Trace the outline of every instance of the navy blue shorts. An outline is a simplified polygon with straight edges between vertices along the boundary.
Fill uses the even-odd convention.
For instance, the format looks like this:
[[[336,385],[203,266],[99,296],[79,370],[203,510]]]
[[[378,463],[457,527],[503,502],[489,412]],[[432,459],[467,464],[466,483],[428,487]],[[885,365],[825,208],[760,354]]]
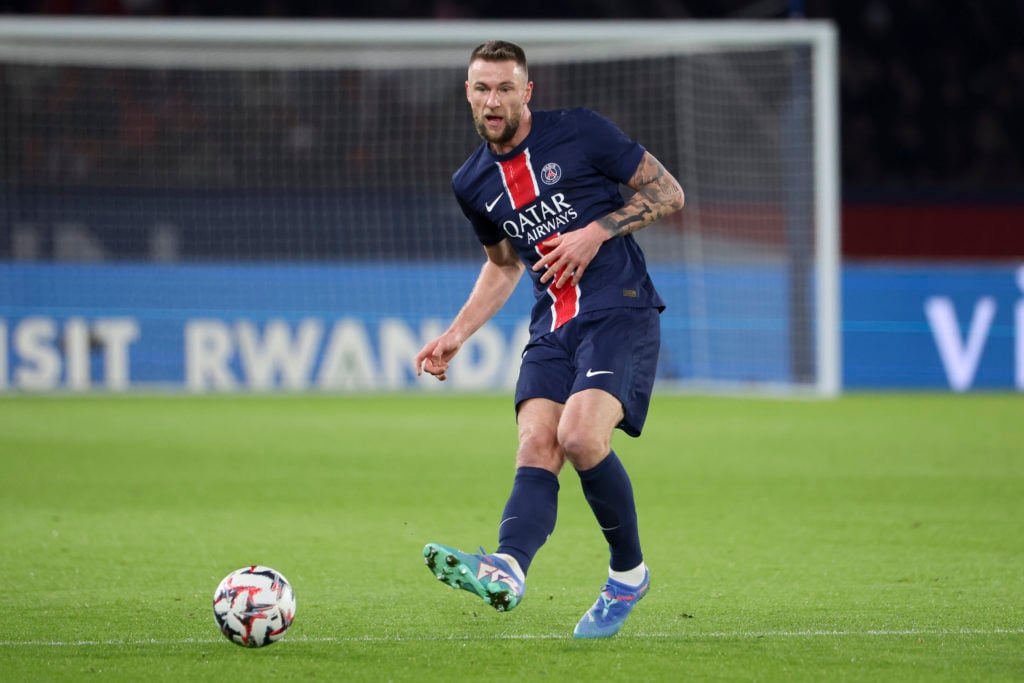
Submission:
[[[524,352],[515,394],[516,411],[524,401],[533,398],[544,398],[564,404],[571,395],[585,389],[599,388],[617,397],[624,409],[624,419],[616,426],[631,436],[640,436],[646,418],[656,373],[660,341],[659,311],[655,308],[615,308],[581,314],[558,329],[528,344]]]

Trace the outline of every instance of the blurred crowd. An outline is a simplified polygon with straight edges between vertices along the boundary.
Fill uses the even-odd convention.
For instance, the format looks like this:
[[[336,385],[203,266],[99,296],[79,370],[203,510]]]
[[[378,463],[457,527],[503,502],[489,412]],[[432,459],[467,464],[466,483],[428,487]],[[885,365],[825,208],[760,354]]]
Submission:
[[[928,0],[870,1],[861,3],[834,3],[837,11],[834,17],[840,27],[843,169],[847,189],[902,190],[1024,195],[1024,48],[1024,3],[1017,0],[982,2],[932,2]]]
[[[797,9],[810,18],[831,18],[839,27],[840,47],[843,187],[847,196],[883,194],[1006,197],[1024,197],[1024,18],[1024,3],[1019,0],[958,1],[876,0],[843,3],[838,0],[551,0],[536,2],[501,3],[489,0],[378,0],[373,3],[345,3],[317,0],[0,0],[0,13],[66,15],[389,18],[563,18],[784,19]],[[146,136],[146,126],[132,126],[132,136]],[[301,130],[295,144],[302,147]]]

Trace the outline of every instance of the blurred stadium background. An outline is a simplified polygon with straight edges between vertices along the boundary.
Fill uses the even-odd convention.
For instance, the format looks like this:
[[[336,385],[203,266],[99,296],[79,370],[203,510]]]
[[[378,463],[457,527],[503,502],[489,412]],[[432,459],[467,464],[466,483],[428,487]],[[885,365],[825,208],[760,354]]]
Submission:
[[[839,39],[841,194],[842,385],[846,389],[1024,390],[1024,127],[1024,5],[1008,0],[980,3],[871,0],[865,3],[709,0],[500,3],[450,0],[364,3],[355,8],[327,1],[175,2],[168,0],[54,0],[38,2],[0,1],[0,12],[8,15],[377,19],[598,19],[610,22],[637,19],[800,21],[792,15],[834,21]],[[57,154],[39,149],[6,127],[2,184],[5,188],[0,261],[13,266],[0,275],[0,307],[9,311],[1,324],[0,390],[82,388],[95,384],[104,358],[91,358],[87,368],[60,367],[76,346],[93,352],[126,347],[134,331],[74,320],[61,331],[36,330],[36,338],[57,335],[52,353],[30,343],[33,333],[18,329],[30,312],[17,308],[24,272],[12,267],[25,262],[89,262],[103,260],[103,240],[94,233],[30,236],[15,229],[26,206],[45,224],[55,196],[66,202],[77,186],[91,187],[88,199],[73,199],[84,215],[99,210],[88,202],[122,207],[125,215],[138,215],[139,189],[167,183],[167,168],[137,163],[161,131],[153,125],[160,117],[138,106],[155,100],[154,91],[170,106],[187,106],[179,83],[156,81],[141,71],[109,84],[111,108],[89,106],[86,127],[110,137],[69,143]],[[242,168],[268,168],[291,179],[298,189],[330,175],[332,159],[320,157],[307,129],[288,120],[284,110],[276,120],[289,136],[291,156],[272,140],[239,140],[239,152],[250,157]],[[136,276],[151,279],[158,264],[181,257],[175,235],[138,244],[125,235],[129,225],[105,225],[104,229],[135,259],[150,265]],[[226,181],[206,141],[193,138],[178,143],[191,154],[177,160],[180,168],[192,164],[194,184],[213,187]],[[56,118],[77,108],[75,98],[91,85],[87,74],[48,96],[46,114]],[[262,242],[246,241],[226,230],[219,238],[234,244],[240,255],[256,258],[275,251],[275,236],[267,231]],[[289,246],[294,257],[316,259],[335,246],[301,234]],[[344,109],[348,103],[331,100],[334,88],[313,74],[305,91],[321,98],[323,111]],[[222,210],[264,217],[282,209],[242,203]],[[452,115],[447,108],[430,106],[430,119],[416,122],[426,130]],[[292,207],[297,216],[313,217],[331,208],[301,202]],[[113,297],[133,288],[131,277],[103,284]],[[382,221],[403,220],[401,206],[381,206]],[[102,145],[107,165],[100,174],[89,160]],[[367,250],[367,258],[387,257],[377,243],[350,246]],[[378,147],[363,152],[398,160],[398,150]],[[46,190],[30,199],[11,188],[27,185]],[[253,99],[274,84],[246,83]],[[106,376],[106,388],[121,388],[128,378]],[[459,159],[452,157],[435,174],[444,179]],[[62,283],[45,279],[31,287],[61,289]],[[303,286],[328,288],[311,272]],[[359,159],[359,140],[349,140],[351,159]],[[272,269],[265,273],[268,297],[274,289]],[[202,253],[186,255],[186,262],[202,261]]]
[[[479,0],[382,0],[370,4],[319,0],[1,0],[0,12],[13,15],[220,17],[428,18],[459,19],[785,19],[794,5],[802,6],[805,17],[831,19],[839,27],[841,55],[843,189],[847,202],[890,200],[902,204],[925,201],[971,200],[989,204],[1021,199],[1024,177],[1024,131],[1017,123],[1024,118],[1024,6],[1013,0],[995,0],[983,3],[917,0],[846,2],[831,0],[557,0],[508,3]],[[913,241],[923,236],[916,234],[861,247],[857,235],[849,235],[855,256],[926,253],[939,247]],[[963,255],[1022,256],[1024,240],[1018,233],[1010,251],[994,252],[995,240],[960,246]],[[1006,231],[999,233],[1007,241],[1015,238]]]

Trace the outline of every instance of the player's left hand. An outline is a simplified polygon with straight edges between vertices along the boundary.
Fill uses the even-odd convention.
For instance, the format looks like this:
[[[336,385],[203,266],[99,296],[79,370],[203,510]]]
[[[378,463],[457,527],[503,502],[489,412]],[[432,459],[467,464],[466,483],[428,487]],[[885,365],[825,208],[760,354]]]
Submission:
[[[602,243],[609,238],[609,234],[595,222],[586,227],[563,234],[556,234],[539,244],[543,257],[531,267],[534,272],[546,269],[540,279],[542,285],[555,279],[555,288],[561,288],[568,282],[574,286],[579,283],[587,267],[597,253]]]

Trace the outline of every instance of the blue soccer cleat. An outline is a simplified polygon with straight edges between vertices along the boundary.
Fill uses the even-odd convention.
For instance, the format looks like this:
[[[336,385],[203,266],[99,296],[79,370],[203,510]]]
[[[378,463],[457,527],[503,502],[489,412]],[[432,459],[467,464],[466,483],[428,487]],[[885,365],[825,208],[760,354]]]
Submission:
[[[601,638],[612,637],[618,633],[635,606],[648,593],[650,581],[650,572],[646,569],[644,579],[640,586],[630,586],[609,578],[593,606],[585,613],[576,626],[573,633],[574,638]]]
[[[495,555],[489,554],[470,554],[437,543],[428,543],[423,550],[424,562],[437,579],[454,588],[460,588],[475,594],[499,611],[508,611],[517,606],[525,593],[525,583],[507,561]]]

